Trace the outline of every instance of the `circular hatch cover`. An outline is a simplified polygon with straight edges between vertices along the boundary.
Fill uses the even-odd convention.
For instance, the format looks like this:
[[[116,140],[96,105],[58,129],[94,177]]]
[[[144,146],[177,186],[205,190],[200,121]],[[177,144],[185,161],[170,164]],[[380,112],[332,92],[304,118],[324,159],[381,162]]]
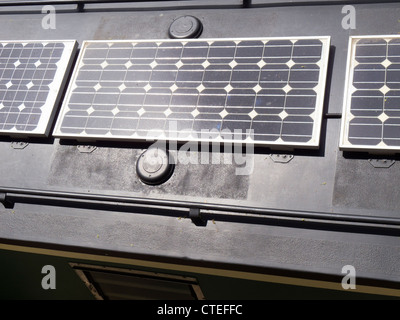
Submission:
[[[150,148],[142,153],[139,157],[136,164],[136,168],[137,174],[142,182],[150,185],[154,185],[161,184],[168,180],[172,174],[174,169],[174,164],[169,162],[169,155],[167,151],[160,148]]]
[[[169,29],[169,34],[170,38],[180,39],[191,38],[198,38],[202,32],[203,28],[202,24],[198,18],[189,15],[187,16],[182,16],[173,21]]]

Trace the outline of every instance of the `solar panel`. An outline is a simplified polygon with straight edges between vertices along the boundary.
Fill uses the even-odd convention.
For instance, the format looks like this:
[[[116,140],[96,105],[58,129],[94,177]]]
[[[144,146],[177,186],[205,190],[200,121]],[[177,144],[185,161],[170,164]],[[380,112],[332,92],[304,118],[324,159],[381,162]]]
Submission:
[[[10,42],[0,42],[0,134],[11,136],[17,135],[28,136],[47,136],[49,133],[65,79],[65,75],[70,65],[76,45],[76,41],[26,41]]]
[[[55,137],[82,139],[172,140],[185,141],[223,141],[227,142],[250,141],[256,144],[314,147],[318,147],[330,37],[313,38],[304,37],[300,38],[232,39],[210,39],[131,41],[85,41],[54,131]]]
[[[340,144],[341,149],[372,151],[400,151],[400,36],[359,36],[350,38],[347,68],[347,72],[343,111]]]

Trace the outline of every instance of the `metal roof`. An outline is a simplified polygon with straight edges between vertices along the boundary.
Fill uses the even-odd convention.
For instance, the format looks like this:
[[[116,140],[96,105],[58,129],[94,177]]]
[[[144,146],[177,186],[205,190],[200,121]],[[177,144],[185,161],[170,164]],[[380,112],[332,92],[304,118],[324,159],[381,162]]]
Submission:
[[[56,138],[36,139],[0,138],[0,194],[6,207],[0,207],[0,242],[91,252],[108,252],[118,255],[158,260],[183,261],[188,264],[215,265],[222,264],[237,268],[256,268],[341,277],[342,266],[354,265],[360,278],[397,284],[400,279],[398,264],[400,260],[399,214],[400,194],[398,184],[400,173],[399,156],[339,151],[340,125],[349,35],[396,34],[400,32],[400,6],[394,1],[328,1],[253,1],[253,7],[242,8],[242,3],[225,1],[217,9],[206,2],[193,1],[180,8],[181,3],[105,3],[97,1],[4,1],[0,4],[13,7],[0,7],[0,40],[75,39],[80,46],[84,40],[149,39],[168,39],[168,27],[176,18],[189,14],[201,19],[203,29],[202,38],[248,37],[331,36],[331,43],[320,148],[316,150],[279,150],[256,148],[246,159],[254,165],[251,175],[236,175],[236,169],[240,166],[223,162],[223,153],[219,154],[220,163],[190,164],[178,163],[170,180],[158,186],[145,185],[137,178],[135,170],[136,159],[149,145],[144,143],[64,141]],[[56,12],[56,29],[42,29],[41,24],[44,16],[39,5],[54,4]],[[342,29],[342,6],[352,4],[356,11],[356,29]],[[190,149],[197,157],[200,150]],[[195,225],[189,218],[202,222]],[[85,2],[85,7],[75,5]]]

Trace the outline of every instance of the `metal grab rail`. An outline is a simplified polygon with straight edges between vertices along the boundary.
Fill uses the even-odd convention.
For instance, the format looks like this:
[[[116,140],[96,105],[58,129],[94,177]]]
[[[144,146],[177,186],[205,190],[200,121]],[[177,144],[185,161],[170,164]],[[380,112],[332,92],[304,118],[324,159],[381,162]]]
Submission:
[[[146,0],[51,0],[8,0],[0,1],[0,6],[34,6],[38,5],[42,6],[47,5],[77,5],[80,10],[84,8],[85,4],[91,4],[114,3],[131,3],[146,2]],[[242,6],[245,8],[251,7],[252,0],[242,0]],[[148,2],[162,2],[175,1],[177,0],[152,0]],[[192,0],[178,0],[181,1],[194,1]]]
[[[15,6],[33,6],[56,5],[76,5],[80,8],[83,9],[86,4],[127,3],[163,2],[185,2],[196,1],[194,0],[0,0],[0,7]],[[329,5],[341,5],[350,4],[354,5],[359,4],[377,3],[377,0],[265,0],[258,3],[254,3],[253,0],[242,0],[242,8],[259,7],[290,6]],[[381,0],[380,3],[394,3],[399,2],[399,0]],[[214,5],[217,3],[210,3],[210,5]]]
[[[54,202],[64,202],[72,204],[77,204],[98,205],[103,206],[107,204],[115,207],[136,205],[149,206],[156,206],[162,208],[183,211],[190,215],[190,209],[197,209],[203,211],[223,212],[227,213],[244,215],[251,214],[261,217],[295,218],[296,219],[312,219],[329,222],[347,223],[351,222],[355,223],[380,225],[387,229],[390,226],[398,229],[400,225],[400,219],[392,217],[364,216],[351,214],[343,214],[327,212],[320,212],[296,210],[279,209],[255,207],[241,206],[225,204],[207,203],[161,199],[120,196],[66,192],[18,188],[9,188],[0,186],[0,202],[6,207],[19,202],[24,203],[29,203],[48,204]]]

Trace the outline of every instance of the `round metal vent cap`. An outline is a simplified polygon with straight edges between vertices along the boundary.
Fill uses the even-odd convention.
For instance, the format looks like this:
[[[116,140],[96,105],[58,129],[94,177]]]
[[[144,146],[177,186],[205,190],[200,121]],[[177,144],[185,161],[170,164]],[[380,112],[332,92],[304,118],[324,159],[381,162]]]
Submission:
[[[197,17],[186,15],[188,16],[183,16],[178,18],[171,23],[169,30],[169,34],[170,38],[180,39],[191,38],[198,38],[202,32],[203,28],[201,21]]]
[[[169,162],[169,155],[167,151],[161,148],[150,148],[141,154],[138,159],[136,165],[136,170],[138,176],[142,182],[150,185],[154,185],[161,184],[165,182],[169,179],[173,172],[174,168],[174,164]]]

